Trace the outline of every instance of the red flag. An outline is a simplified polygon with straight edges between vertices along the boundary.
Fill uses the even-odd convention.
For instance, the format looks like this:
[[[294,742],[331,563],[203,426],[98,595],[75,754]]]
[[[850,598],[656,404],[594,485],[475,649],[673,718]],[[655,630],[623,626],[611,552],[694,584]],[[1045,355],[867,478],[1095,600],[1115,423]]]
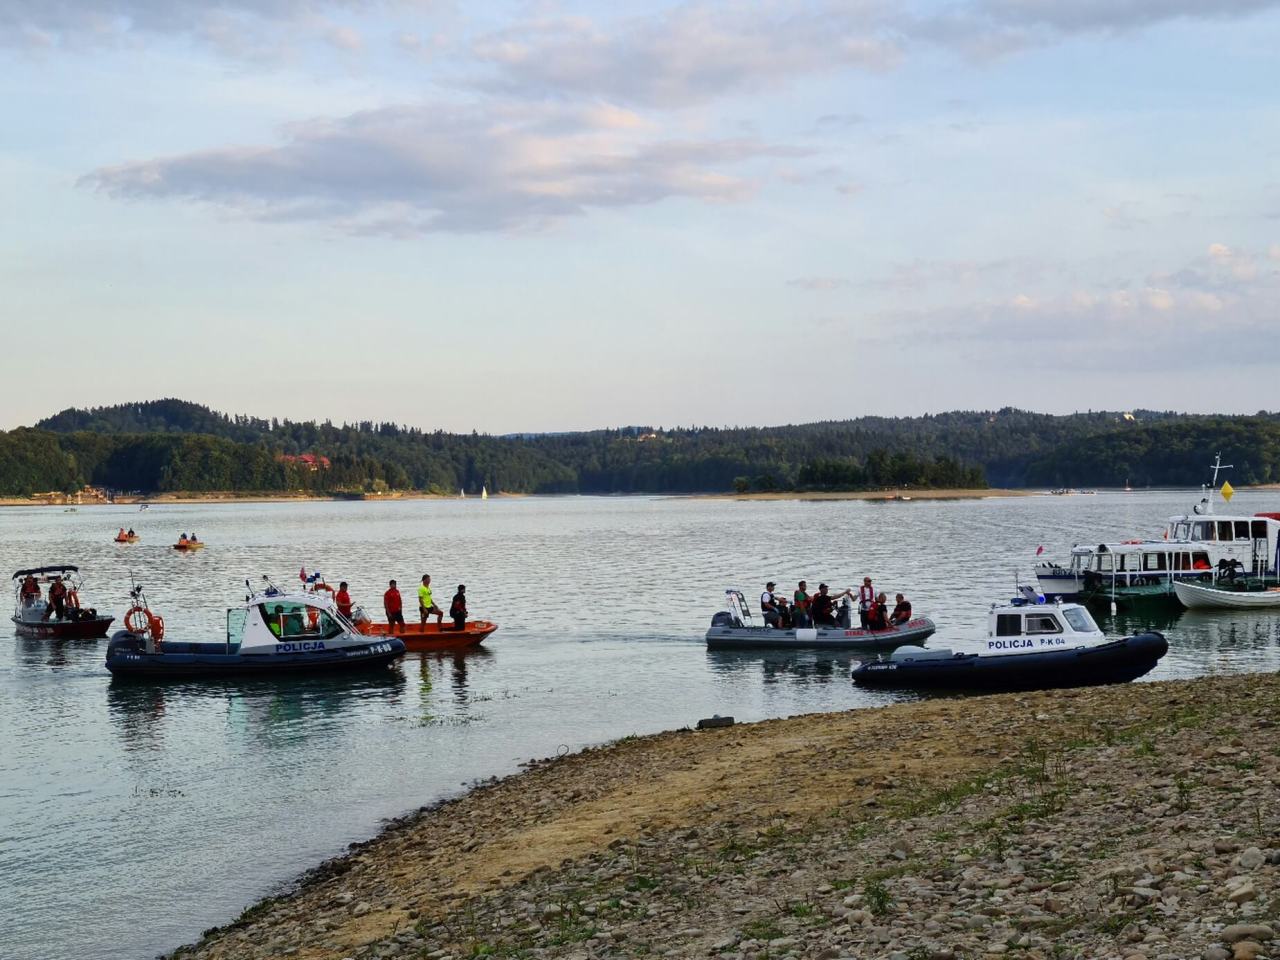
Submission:
[[[1045,548],[1041,544],[1036,551],[1036,556],[1043,554]]]
[[[299,578],[304,584],[306,581],[306,576],[305,567],[301,568],[300,567]]]

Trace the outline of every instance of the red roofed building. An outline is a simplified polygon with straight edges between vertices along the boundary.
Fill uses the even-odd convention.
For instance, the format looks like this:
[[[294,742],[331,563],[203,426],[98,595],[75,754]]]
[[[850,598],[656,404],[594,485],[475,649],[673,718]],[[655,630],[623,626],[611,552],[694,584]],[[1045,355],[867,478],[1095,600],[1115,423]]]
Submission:
[[[281,455],[280,458],[283,462],[297,464],[313,472],[323,469],[327,470],[332,465],[328,457],[307,453],[300,455]]]

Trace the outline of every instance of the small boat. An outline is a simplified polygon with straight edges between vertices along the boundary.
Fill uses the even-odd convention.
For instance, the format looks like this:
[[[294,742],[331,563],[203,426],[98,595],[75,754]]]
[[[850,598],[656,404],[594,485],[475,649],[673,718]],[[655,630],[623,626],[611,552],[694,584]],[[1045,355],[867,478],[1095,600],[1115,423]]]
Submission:
[[[353,625],[328,607],[322,596],[308,593],[286,594],[271,585],[263,593],[250,593],[244,605],[228,610],[225,641],[212,643],[175,641],[165,638],[163,620],[150,611],[140,586],[130,591],[133,604],[125,619],[129,629],[115,632],[106,653],[106,667],[116,679],[186,679],[285,676],[385,668],[405,653],[405,644],[397,638],[370,638],[358,633]]]
[[[915,618],[902,625],[874,631],[852,626],[852,607],[847,598],[841,606],[839,625],[802,628],[780,629],[754,623],[750,609],[742,593],[736,590],[726,590],[728,609],[715,614],[705,636],[708,649],[734,649],[755,648],[780,649],[884,649],[924,641],[936,631],[935,623],[927,617]]]
[[[389,624],[361,618],[357,615],[354,621],[357,630],[365,636],[394,637],[402,641],[409,652],[425,652],[464,649],[478,646],[499,627],[495,623],[484,620],[474,620],[466,622],[462,631],[456,630],[451,623],[407,623],[404,627],[392,632]]]
[[[1075,604],[1047,604],[1016,600],[1007,606],[993,606],[990,619],[991,627],[986,652],[974,653],[907,646],[853,668],[851,679],[861,686],[989,691],[1050,689],[1129,682],[1148,673],[1169,650],[1165,636],[1154,631],[1108,641],[1085,607]]]
[[[1178,582],[1174,584],[1174,590],[1179,601],[1189,609],[1221,609],[1256,610],[1280,608],[1280,586],[1266,586],[1264,581],[1255,580],[1230,582],[1220,580],[1213,584]]]
[[[17,635],[45,639],[96,639],[104,637],[114,618],[108,615],[99,615],[95,608],[83,606],[80,596],[84,583],[76,566],[63,564],[47,566],[17,571],[13,576],[15,587],[15,610],[12,618]],[[49,591],[63,590],[64,595],[62,616],[58,615],[51,607],[52,601],[41,588],[42,583]]]
[[[130,544],[138,542],[141,538],[135,533],[130,533],[123,536],[118,535],[113,538],[113,543]]]
[[[181,540],[173,545],[173,549],[179,551],[193,551],[205,548],[205,542],[196,540]]]

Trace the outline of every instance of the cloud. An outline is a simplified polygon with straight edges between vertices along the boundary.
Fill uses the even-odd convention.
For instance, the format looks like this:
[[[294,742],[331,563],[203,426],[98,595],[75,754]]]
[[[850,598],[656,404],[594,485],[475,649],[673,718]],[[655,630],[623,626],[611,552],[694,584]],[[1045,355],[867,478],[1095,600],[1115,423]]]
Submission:
[[[346,117],[292,124],[280,145],[215,149],[103,168],[84,177],[82,184],[122,199],[177,199],[208,203],[263,221],[322,221],[349,233],[406,236],[430,231],[531,230],[597,208],[637,206],[679,196],[707,202],[737,201],[751,194],[757,185],[749,169],[754,162],[800,154],[797,150],[746,139],[660,140],[637,114],[611,106],[475,104],[416,105],[359,112]]]
[[[476,39],[474,55],[498,69],[497,87],[522,93],[596,96],[619,102],[674,108],[700,103],[724,94],[759,90],[777,81],[844,67],[881,70],[894,66],[902,56],[901,44],[882,15],[886,5],[874,0],[850,0],[846,2],[707,2],[683,3],[657,13],[604,23],[583,17],[529,20]]]

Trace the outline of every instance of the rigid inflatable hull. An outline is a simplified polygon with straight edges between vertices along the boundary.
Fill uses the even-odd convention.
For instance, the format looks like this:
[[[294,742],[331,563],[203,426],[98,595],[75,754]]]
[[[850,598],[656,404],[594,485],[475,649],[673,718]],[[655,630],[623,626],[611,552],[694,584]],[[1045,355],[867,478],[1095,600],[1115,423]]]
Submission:
[[[451,622],[445,624],[427,623],[407,623],[402,631],[399,627],[392,633],[389,624],[381,622],[363,622],[356,625],[358,632],[365,635],[379,637],[393,637],[402,641],[409,652],[425,652],[464,649],[479,645],[497,629],[497,625],[489,621],[475,620],[466,623],[463,631],[454,630]]]
[[[1162,633],[1150,632],[1090,647],[1063,650],[995,655],[959,654],[949,657],[872,661],[858,665],[852,672],[853,682],[864,686],[977,691],[1020,691],[1102,685],[1129,682],[1148,673],[1167,652],[1168,644]]]
[[[879,631],[864,630],[860,628],[828,627],[785,630],[763,627],[712,626],[706,633],[706,645],[712,649],[787,649],[885,649],[922,642],[936,631],[935,623],[926,616],[912,620],[902,626]]]
[[[28,637],[57,640],[100,639],[106,637],[108,629],[114,618],[106,615],[90,619],[73,621],[23,621],[16,617],[11,617],[18,635]]]
[[[387,639],[364,645],[325,651],[277,654],[233,654],[172,652],[151,654],[135,649],[108,651],[106,666],[115,679],[183,679],[285,676],[360,671],[385,668],[405,653],[404,644],[397,640]]]

